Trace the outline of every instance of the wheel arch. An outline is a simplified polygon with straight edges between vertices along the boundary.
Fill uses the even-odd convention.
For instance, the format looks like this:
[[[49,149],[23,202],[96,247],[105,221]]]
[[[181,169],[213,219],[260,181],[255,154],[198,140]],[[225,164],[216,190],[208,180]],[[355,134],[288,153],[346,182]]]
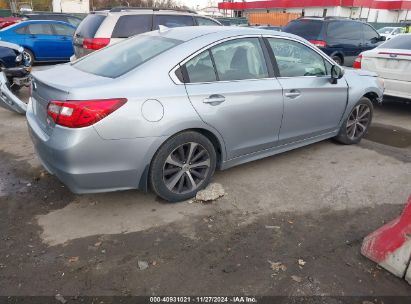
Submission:
[[[362,96],[367,98],[369,99],[373,102],[379,102],[380,97],[379,96],[376,92],[370,91],[366,93]]]
[[[329,57],[332,57],[330,58],[337,56],[341,59],[341,63],[343,66],[345,59],[344,61],[345,57],[345,56],[343,52],[339,51],[336,51],[332,53]]]
[[[149,189],[149,175],[151,166],[154,158],[157,153],[164,144],[171,138],[181,133],[185,132],[189,132],[191,131],[199,133],[208,138],[213,145],[215,149],[217,158],[216,168],[221,169],[222,162],[226,159],[226,151],[224,142],[221,136],[215,131],[210,130],[209,128],[203,127],[192,127],[190,128],[182,129],[168,136],[164,139],[160,145],[158,145],[148,162],[140,179],[139,185],[138,189],[147,192]]]

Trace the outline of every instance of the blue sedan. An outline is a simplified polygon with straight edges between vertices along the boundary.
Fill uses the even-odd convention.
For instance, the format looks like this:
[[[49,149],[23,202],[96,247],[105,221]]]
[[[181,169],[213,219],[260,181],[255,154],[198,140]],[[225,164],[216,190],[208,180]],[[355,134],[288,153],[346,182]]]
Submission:
[[[73,54],[72,37],[76,28],[70,24],[61,21],[43,20],[35,20],[31,21],[26,21],[12,25],[1,30],[0,33],[0,40],[14,43],[24,47],[24,56],[26,61],[31,64],[34,62],[55,61],[68,61]]]

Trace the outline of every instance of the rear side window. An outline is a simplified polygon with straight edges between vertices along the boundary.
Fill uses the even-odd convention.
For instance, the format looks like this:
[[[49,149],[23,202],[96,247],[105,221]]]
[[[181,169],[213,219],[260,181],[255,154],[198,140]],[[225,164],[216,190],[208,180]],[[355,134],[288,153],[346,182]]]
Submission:
[[[50,24],[40,23],[36,23],[34,24],[29,24],[28,27],[28,33],[34,35],[53,35],[53,32]]]
[[[154,18],[154,24],[153,28],[154,30],[159,29],[159,25],[162,25],[171,28],[175,27],[194,26],[194,22],[193,17],[185,15],[155,15]]]
[[[401,35],[396,37],[395,37],[378,46],[377,48],[392,49],[398,49],[407,50],[411,50],[411,35]]]
[[[200,26],[217,26],[220,25],[216,22],[210,19],[200,17],[196,17],[197,23]]]
[[[73,35],[75,30],[71,27],[63,24],[53,24],[53,25],[56,35],[63,36],[71,36]]]
[[[26,34],[27,32],[27,26],[22,26],[24,27],[17,28],[15,31],[16,33],[21,34]]]
[[[152,15],[124,15],[126,16],[121,16],[117,22],[116,26],[115,26],[112,34],[112,38],[127,38],[139,34],[151,31],[152,25]]]
[[[358,22],[348,22],[344,21],[340,22],[336,21],[338,22],[330,22],[328,25],[327,30],[327,34],[328,40],[351,40],[358,41],[362,40],[362,24]]]
[[[74,67],[82,71],[104,77],[115,78],[120,76],[132,70],[164,52],[182,43],[182,41],[178,40],[161,37],[156,37],[144,35],[141,35],[110,46],[83,58],[73,63]],[[106,59],[110,57],[110,61]]]
[[[105,20],[106,16],[97,14],[89,14],[79,25],[77,28],[75,35],[78,37],[89,38],[94,38],[95,35],[98,29],[104,20]]]
[[[189,61],[185,65],[188,76],[189,77],[188,82],[193,83],[209,82],[213,82],[217,80],[215,71],[209,49]]]
[[[217,71],[218,79],[222,81],[227,81],[251,79],[256,79],[267,78],[269,75],[262,48],[258,38],[245,38],[243,39],[238,39],[226,42],[212,48],[211,52],[214,59]]]
[[[321,40],[322,36],[323,22],[319,20],[300,19],[302,20],[292,21],[283,29],[283,31],[297,35],[304,38],[308,40]]]
[[[81,23],[81,19],[71,17],[67,17],[67,22],[76,27]]]

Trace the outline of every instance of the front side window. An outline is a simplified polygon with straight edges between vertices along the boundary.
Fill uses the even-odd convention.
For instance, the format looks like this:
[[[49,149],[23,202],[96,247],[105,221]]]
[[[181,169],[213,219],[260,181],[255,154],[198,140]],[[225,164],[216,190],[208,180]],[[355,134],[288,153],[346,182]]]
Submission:
[[[212,48],[211,52],[214,59],[219,81],[226,81],[250,79],[260,79],[269,77],[268,71],[263,53],[263,51],[258,38],[246,38],[242,39],[238,39],[226,42]]]
[[[290,77],[313,76],[323,76],[328,75],[331,69],[331,64],[326,65],[324,58],[312,49],[298,42],[289,40],[272,38],[267,38],[274,54],[279,70],[281,77]]]
[[[34,35],[53,35],[53,32],[51,27],[50,24],[40,23],[37,23],[33,24],[29,24],[28,27],[28,33]]]
[[[330,41],[348,40],[355,41],[362,41],[362,25],[360,22],[344,21],[334,21],[329,23],[327,29],[327,36]]]
[[[155,15],[154,18],[154,24],[153,29],[155,30],[159,29],[159,25],[162,25],[170,28],[179,27],[190,26],[194,26],[194,22],[193,17],[185,15]]]
[[[152,25],[152,15],[124,15],[119,18],[113,30],[112,38],[127,38],[139,34],[151,31]]]
[[[153,58],[182,43],[182,41],[168,38],[143,35],[140,35],[123,41],[103,49],[81,59],[72,64],[74,67],[82,71],[104,77],[115,78],[120,76],[132,70]],[[106,59],[110,57],[110,61]]]
[[[187,72],[188,77],[187,82],[191,83],[212,82],[217,81],[216,75],[212,60],[210,55],[210,51],[208,50],[198,55],[186,63],[185,67]]]
[[[368,42],[375,42],[378,40],[379,36],[379,35],[371,26],[364,24],[363,23],[363,28],[364,40]]]

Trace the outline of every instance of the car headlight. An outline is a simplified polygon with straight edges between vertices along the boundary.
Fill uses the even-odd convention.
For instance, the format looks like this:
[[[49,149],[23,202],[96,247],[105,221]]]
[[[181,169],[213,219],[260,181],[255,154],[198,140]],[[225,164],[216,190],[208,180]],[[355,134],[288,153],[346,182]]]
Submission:
[[[23,58],[23,56],[24,55],[20,54],[17,56],[16,57],[15,61],[17,62],[21,62]]]

